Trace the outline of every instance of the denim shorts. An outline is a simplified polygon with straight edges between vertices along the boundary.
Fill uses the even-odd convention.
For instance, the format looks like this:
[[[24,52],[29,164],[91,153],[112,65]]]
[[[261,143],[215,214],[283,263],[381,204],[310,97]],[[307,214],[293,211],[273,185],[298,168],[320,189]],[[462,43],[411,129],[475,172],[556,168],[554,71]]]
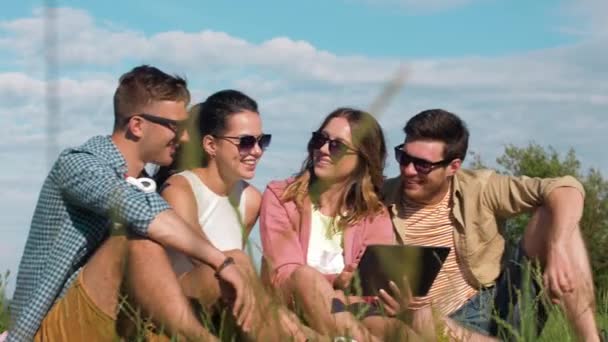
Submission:
[[[482,289],[478,293],[450,315],[448,316],[465,328],[490,336],[498,337],[504,340],[511,340],[515,338],[512,332],[533,331],[534,334],[539,335],[547,319],[547,313],[546,308],[540,298],[540,284],[536,281],[535,270],[537,270],[526,255],[521,242],[515,248],[510,248],[505,255],[503,269],[494,286]]]

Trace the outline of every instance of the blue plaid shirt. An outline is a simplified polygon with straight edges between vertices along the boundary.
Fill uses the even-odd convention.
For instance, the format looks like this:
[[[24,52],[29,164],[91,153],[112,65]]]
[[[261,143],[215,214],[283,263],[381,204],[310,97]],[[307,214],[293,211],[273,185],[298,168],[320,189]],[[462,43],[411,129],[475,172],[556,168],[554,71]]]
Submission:
[[[81,146],[63,151],[49,173],[43,185],[34,214],[24,252],[19,268],[16,286],[10,310],[12,321],[8,341],[27,341],[32,340],[42,321],[55,302],[63,296],[89,258],[108,236],[112,223],[122,223],[137,234],[146,236],[148,224],[161,212],[170,207],[157,193],[144,193],[124,180],[127,169],[125,160],[109,136],[97,136],[92,138]]]

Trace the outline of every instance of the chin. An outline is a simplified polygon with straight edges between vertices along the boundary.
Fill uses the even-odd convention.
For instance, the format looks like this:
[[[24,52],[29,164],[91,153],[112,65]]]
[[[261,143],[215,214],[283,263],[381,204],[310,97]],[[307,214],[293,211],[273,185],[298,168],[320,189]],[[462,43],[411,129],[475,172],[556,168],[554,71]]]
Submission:
[[[315,172],[315,175],[318,180],[323,182],[324,183],[329,184],[333,184],[338,182],[343,179],[342,178],[338,178],[335,174],[328,172]]]
[[[321,166],[315,165],[314,167],[314,171],[315,175],[319,178],[327,178],[331,177],[332,174],[331,169],[326,166]]]
[[[406,189],[405,188],[404,193],[407,198],[415,201],[423,199],[425,197],[420,193],[419,189]]]
[[[320,171],[316,166],[314,169],[314,174],[316,178],[323,181],[327,181],[330,178],[327,172],[324,171],[326,170],[321,169]]]
[[[255,176],[255,170],[253,171],[242,171],[238,173],[239,178],[247,180],[253,179]]]
[[[168,158],[160,158],[150,161],[150,163],[153,163],[159,166],[170,166],[173,162],[174,159],[170,157],[166,157]]]

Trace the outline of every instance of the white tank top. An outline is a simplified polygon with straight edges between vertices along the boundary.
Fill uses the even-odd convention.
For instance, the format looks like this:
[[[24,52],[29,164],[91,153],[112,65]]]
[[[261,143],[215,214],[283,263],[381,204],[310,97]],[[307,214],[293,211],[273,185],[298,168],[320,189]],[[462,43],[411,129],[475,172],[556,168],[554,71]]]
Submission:
[[[224,251],[243,248],[243,231],[244,227],[242,224],[245,213],[245,199],[244,190],[247,184],[243,181],[239,181],[228,197],[218,195],[208,188],[195,173],[188,171],[183,171],[178,174],[186,179],[190,185],[195,197],[197,208],[198,221],[208,239],[219,251]],[[167,250],[174,269],[178,275],[191,270],[193,265],[189,258],[184,255],[173,250]]]

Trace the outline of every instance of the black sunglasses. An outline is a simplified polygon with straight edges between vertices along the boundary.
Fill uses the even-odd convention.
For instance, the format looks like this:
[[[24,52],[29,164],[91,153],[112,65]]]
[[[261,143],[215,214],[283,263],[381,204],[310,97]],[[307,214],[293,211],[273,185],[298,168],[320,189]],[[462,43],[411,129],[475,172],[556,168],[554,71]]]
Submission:
[[[216,138],[220,139],[224,139],[232,143],[238,147],[239,152],[247,152],[254,148],[257,143],[261,150],[265,150],[270,144],[272,138],[271,134],[263,134],[258,136],[249,135],[235,136],[220,136],[212,135]],[[238,138],[238,143],[236,143],[232,140],[237,140]]]
[[[189,123],[189,119],[181,120],[174,120],[154,115],[144,113],[140,113],[133,116],[138,116],[148,121],[165,127],[169,129],[179,138],[182,134],[187,128]]]
[[[349,146],[345,143],[339,140],[335,139],[330,139],[326,134],[319,132],[313,132],[311,138],[309,142],[309,149],[320,150],[327,142],[328,148],[331,158],[339,159],[345,155],[349,152],[356,153],[357,151],[353,148]]]
[[[395,157],[398,163],[402,166],[407,167],[411,163],[412,163],[416,171],[421,174],[427,175],[435,169],[439,167],[446,166],[452,161],[450,160],[442,160],[437,162],[433,162],[423,159],[414,157],[407,154],[403,149],[404,143],[395,147]]]

